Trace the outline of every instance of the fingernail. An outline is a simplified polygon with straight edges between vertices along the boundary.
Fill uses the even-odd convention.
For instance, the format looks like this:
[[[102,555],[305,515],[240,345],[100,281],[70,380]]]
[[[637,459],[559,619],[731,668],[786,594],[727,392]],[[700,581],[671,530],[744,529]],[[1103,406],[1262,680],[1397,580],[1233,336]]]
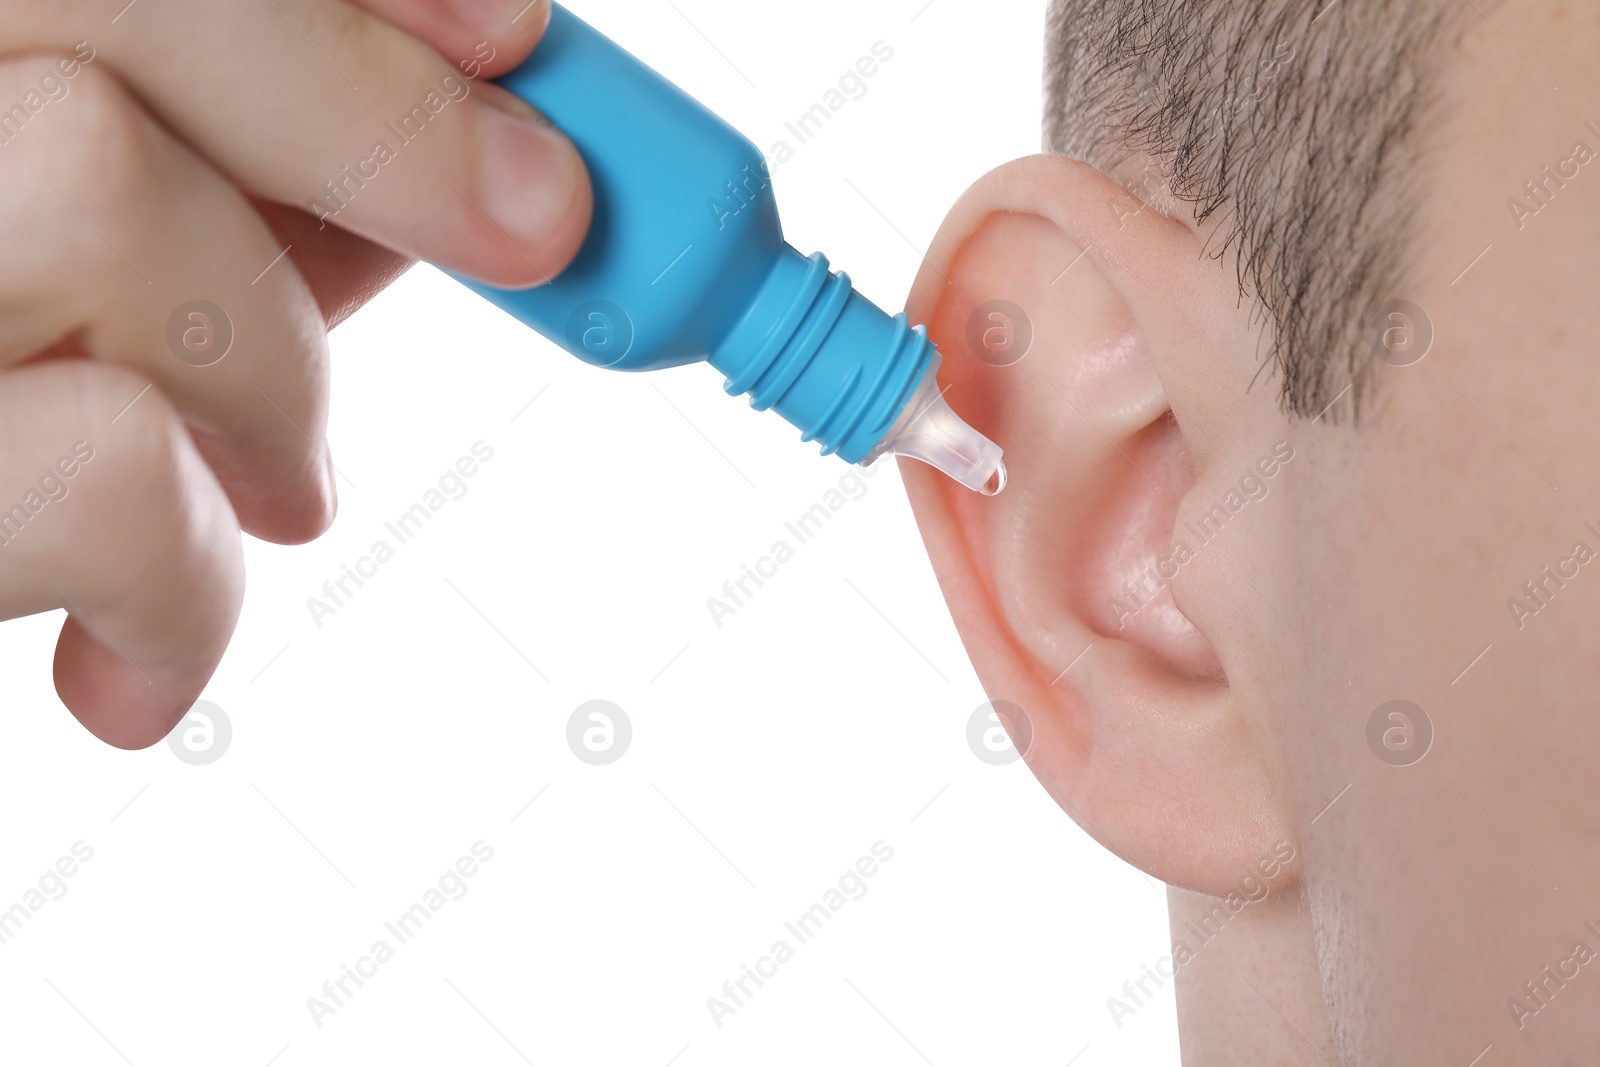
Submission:
[[[580,187],[589,180],[581,158],[571,142],[550,126],[519,118],[496,107],[479,108],[479,171],[478,186],[482,209],[507,235],[537,246],[552,236],[561,227],[564,217],[578,203]]]
[[[542,31],[550,19],[551,7],[549,0],[476,0],[451,0],[451,6],[461,23],[486,39],[495,40],[514,34],[520,34],[535,30]]]

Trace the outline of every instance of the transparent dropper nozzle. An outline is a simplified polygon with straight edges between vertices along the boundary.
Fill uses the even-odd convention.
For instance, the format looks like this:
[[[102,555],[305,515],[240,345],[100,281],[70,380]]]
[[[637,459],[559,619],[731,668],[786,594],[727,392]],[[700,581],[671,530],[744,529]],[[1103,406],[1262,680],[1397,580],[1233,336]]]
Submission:
[[[861,462],[866,466],[886,454],[902,455],[929,464],[968,488],[987,496],[994,496],[1004,489],[1007,478],[1002,449],[970,426],[953,411],[945,400],[936,378],[939,361],[936,356],[905,408],[882,440]]]

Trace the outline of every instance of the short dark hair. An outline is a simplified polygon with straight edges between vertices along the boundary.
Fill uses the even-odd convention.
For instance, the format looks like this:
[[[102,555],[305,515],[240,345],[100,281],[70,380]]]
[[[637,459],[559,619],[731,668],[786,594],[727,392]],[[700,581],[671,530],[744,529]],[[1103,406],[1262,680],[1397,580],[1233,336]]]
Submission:
[[[1422,126],[1439,103],[1439,77],[1471,6],[1429,0],[1051,0],[1047,44],[1045,149],[1084,160],[1114,177],[1154,207],[1173,215],[1186,204],[1198,222],[1226,211],[1216,255],[1235,252],[1241,293],[1257,299],[1274,326],[1270,360],[1281,376],[1282,402],[1295,415],[1315,415],[1352,383],[1356,416],[1379,336],[1372,328],[1386,302],[1406,296],[1413,230],[1425,184],[1415,179],[1429,149]]]

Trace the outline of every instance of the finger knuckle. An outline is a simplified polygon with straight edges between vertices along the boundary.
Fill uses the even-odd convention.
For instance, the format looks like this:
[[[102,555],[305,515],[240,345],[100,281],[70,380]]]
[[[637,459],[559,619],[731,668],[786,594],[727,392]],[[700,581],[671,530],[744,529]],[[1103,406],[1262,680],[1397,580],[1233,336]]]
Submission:
[[[317,2],[300,5],[305,9],[295,13],[295,19],[305,36],[330,56],[333,63],[342,68],[359,60],[372,49],[375,21],[371,15],[354,4],[340,2],[336,3]]]
[[[66,396],[59,420],[76,426],[79,441],[75,455],[88,456],[82,469],[100,521],[94,529],[81,530],[79,535],[104,544],[108,526],[125,532],[117,544],[124,561],[123,578],[133,585],[152,572],[174,573],[187,567],[214,571],[218,582],[239,584],[225,563],[227,534],[237,529],[228,501],[199,454],[180,412],[150,379],[126,367],[86,361],[64,370],[58,394]],[[242,585],[229,595],[242,596]]]
[[[138,200],[147,181],[156,152],[151,124],[115,77],[97,69],[84,67],[56,101],[32,114],[4,149],[12,165],[48,182],[74,209],[92,219],[128,210]],[[8,73],[15,73],[23,64],[16,60]],[[17,119],[16,107],[5,113]],[[11,98],[0,94],[0,102]]]
[[[85,361],[62,369],[69,409],[63,421],[76,428],[77,434],[97,453],[99,469],[107,485],[128,496],[130,505],[150,507],[152,494],[158,497],[176,492],[175,477],[183,450],[190,446],[180,419],[168,399],[143,376],[124,367]]]

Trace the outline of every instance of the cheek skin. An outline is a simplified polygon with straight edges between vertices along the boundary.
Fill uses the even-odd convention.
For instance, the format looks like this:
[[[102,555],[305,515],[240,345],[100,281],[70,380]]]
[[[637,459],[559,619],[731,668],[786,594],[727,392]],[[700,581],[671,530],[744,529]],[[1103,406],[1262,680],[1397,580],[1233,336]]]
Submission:
[[[1591,61],[1600,30],[1590,13],[1557,20],[1553,4],[1536,3],[1521,11],[1519,44],[1564,90],[1559,98],[1486,29],[1471,41],[1425,215],[1412,299],[1428,310],[1437,336],[1432,351],[1414,367],[1378,367],[1373,411],[1360,427],[1300,429],[1292,506],[1293,583],[1305,637],[1284,634],[1263,689],[1286,710],[1285,744],[1304,819],[1306,864],[1329,998],[1350,1022],[1352,1049],[1377,1060],[1421,1062],[1464,1043],[1463,1063],[1490,1042],[1520,1062],[1582,1062],[1575,1052],[1600,1039],[1600,984],[1589,967],[1519,1032],[1505,1003],[1588,934],[1583,923],[1600,917],[1600,822],[1593,796],[1600,732],[1593,696],[1600,687],[1600,566],[1585,566],[1520,627],[1507,604],[1581,540],[1600,550],[1585,521],[1600,523],[1600,436],[1595,279],[1600,276],[1600,165],[1590,164],[1519,230],[1505,201],[1583,138],[1600,86]],[[1433,747],[1419,763],[1396,768],[1375,757],[1365,738],[1367,720],[1380,703],[1397,698],[1416,702],[1433,725]],[[1348,785],[1349,791],[1312,827],[1308,821]]]

